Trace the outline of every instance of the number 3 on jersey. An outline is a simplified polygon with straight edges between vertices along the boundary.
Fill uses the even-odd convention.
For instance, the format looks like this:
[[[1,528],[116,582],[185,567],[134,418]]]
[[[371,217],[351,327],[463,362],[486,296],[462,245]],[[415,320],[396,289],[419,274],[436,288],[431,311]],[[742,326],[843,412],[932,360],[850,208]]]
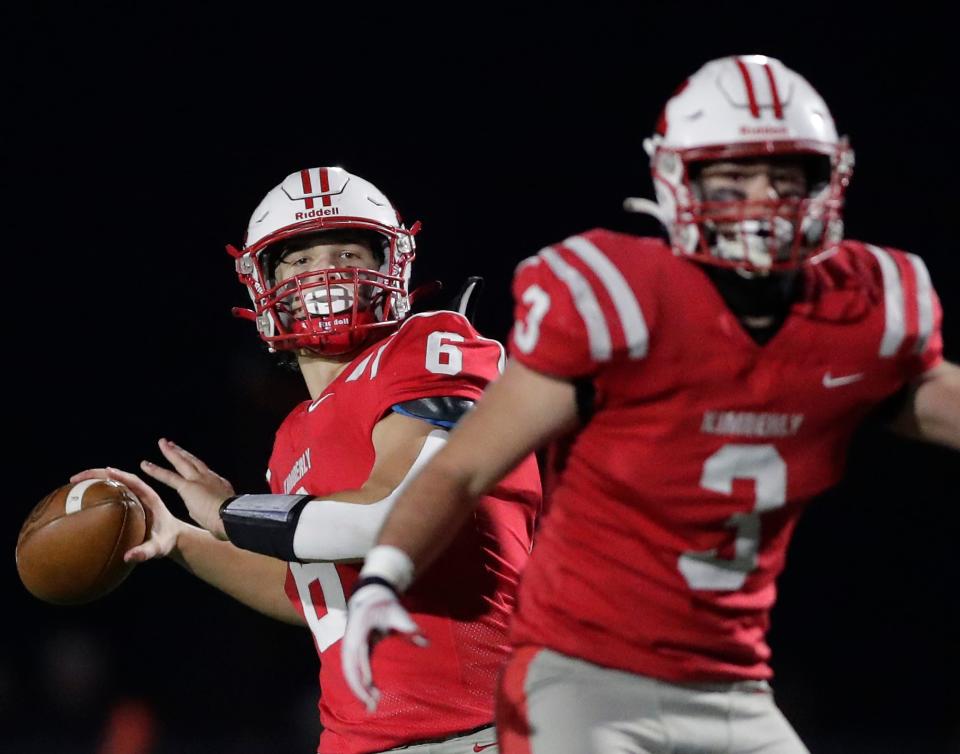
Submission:
[[[684,553],[678,560],[678,567],[691,589],[719,591],[733,591],[742,588],[750,572],[756,567],[761,531],[760,514],[784,506],[786,502],[787,468],[785,462],[773,445],[727,444],[705,461],[700,482],[702,488],[725,495],[732,495],[734,479],[747,479],[755,481],[755,503],[752,512],[735,514],[726,521],[726,526],[736,530],[734,555],[732,559],[719,557],[716,548],[705,551]]]
[[[513,338],[516,346],[522,353],[530,353],[535,347],[540,337],[540,324],[549,310],[551,303],[550,295],[538,285],[533,284],[524,291],[521,297],[522,302],[530,307],[524,320],[517,322]]]

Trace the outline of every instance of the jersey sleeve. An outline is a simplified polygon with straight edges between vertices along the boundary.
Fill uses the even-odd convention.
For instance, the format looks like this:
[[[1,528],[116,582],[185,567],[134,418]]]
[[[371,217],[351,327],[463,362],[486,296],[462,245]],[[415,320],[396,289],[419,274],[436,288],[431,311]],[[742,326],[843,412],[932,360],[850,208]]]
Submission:
[[[913,254],[904,254],[914,276],[913,284],[915,288],[913,296],[917,310],[917,318],[916,333],[913,338],[912,347],[908,350],[904,363],[904,370],[907,378],[911,379],[943,362],[942,311],[940,300],[933,285],[928,271],[921,258]]]
[[[445,397],[478,400],[489,383],[501,374],[505,355],[503,346],[496,341],[481,337],[466,318],[456,313],[443,311],[414,315],[382,346],[371,354],[371,363],[368,369],[377,373],[373,383],[378,411],[384,413],[397,404],[422,398]]]
[[[879,351],[881,358],[895,359],[905,382],[909,382],[924,372],[936,366],[943,360],[942,313],[940,302],[925,264],[919,256],[901,251],[867,246],[878,264],[883,288],[884,316],[884,329]]]
[[[573,378],[594,375],[605,363],[624,359],[640,360],[646,356],[649,338],[647,321],[633,286],[617,261],[621,256],[611,241],[616,236],[602,231],[591,231],[546,248],[520,264],[514,276],[515,319],[509,342],[511,356],[535,371],[564,378]]]

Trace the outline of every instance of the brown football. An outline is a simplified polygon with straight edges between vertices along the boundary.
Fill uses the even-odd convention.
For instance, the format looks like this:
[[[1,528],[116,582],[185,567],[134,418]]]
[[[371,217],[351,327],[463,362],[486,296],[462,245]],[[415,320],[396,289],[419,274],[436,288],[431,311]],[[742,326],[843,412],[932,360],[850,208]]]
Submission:
[[[21,528],[16,548],[17,569],[23,584],[37,598],[55,604],[81,604],[101,597],[117,587],[129,574],[134,565],[123,562],[123,553],[144,541],[146,529],[145,514],[140,502],[128,488],[116,481],[97,479],[64,486],[50,493],[33,509]]]

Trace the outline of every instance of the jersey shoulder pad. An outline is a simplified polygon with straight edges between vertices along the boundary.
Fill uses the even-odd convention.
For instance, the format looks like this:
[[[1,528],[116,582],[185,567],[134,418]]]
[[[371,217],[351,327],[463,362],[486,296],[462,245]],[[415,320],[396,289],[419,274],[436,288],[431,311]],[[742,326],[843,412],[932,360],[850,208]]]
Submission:
[[[505,348],[499,341],[481,336],[466,316],[454,311],[440,310],[413,315],[406,319],[392,338],[388,350],[397,354],[404,353],[418,361],[430,371],[437,367],[436,374],[454,375],[462,372],[486,375],[487,379],[493,380],[503,371],[506,355]],[[453,355],[454,350],[470,357],[459,360]],[[453,356],[453,366],[447,363],[444,353]],[[459,364],[459,373],[452,368]],[[389,358],[391,354],[385,353],[385,357]]]
[[[597,228],[572,236],[583,238],[602,249],[605,253],[614,258],[625,256],[629,257],[627,264],[643,268],[653,264],[661,263],[665,259],[673,258],[675,255],[668,244],[660,238],[637,236],[601,228]]]
[[[488,383],[497,378],[503,369],[504,349],[498,342],[481,337],[465,317],[455,312],[439,311],[418,314],[408,318],[394,334],[371,349],[346,377],[347,382],[369,382],[370,400],[378,410],[403,402],[428,397],[443,396],[477,400]]]
[[[543,249],[518,267],[514,278],[515,322],[510,341],[511,351],[521,362],[539,371],[565,377],[583,376],[596,372],[604,363],[623,359],[642,360],[648,353],[653,296],[646,294],[650,277],[643,274],[643,268],[657,263],[645,250],[658,248],[648,244],[649,239],[641,239],[600,229],[573,236]]]
[[[415,314],[407,317],[401,324],[397,332],[393,337],[394,340],[410,339],[419,337],[423,334],[435,331],[455,332],[467,338],[480,338],[479,334],[469,320],[463,315],[457,312],[448,310],[438,310]]]
[[[913,363],[913,368],[926,369],[942,359],[941,307],[928,270],[923,260],[917,255],[893,248],[853,241],[844,241],[835,260],[829,260],[835,268],[843,264],[850,274],[869,280],[873,286],[875,303],[883,311],[884,329],[878,352],[881,358],[902,357]]]

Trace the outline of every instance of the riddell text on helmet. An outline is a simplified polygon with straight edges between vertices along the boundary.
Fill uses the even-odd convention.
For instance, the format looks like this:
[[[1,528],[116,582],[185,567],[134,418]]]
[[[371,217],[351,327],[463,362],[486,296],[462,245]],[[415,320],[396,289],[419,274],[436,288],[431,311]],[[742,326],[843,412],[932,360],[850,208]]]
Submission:
[[[303,212],[299,212],[295,213],[295,219],[298,220],[310,219],[315,217],[330,216],[340,214],[340,207],[334,207],[332,208],[325,208],[315,209]]]
[[[740,126],[740,134],[747,136],[751,135],[762,136],[778,136],[782,135],[785,136],[789,134],[789,128],[780,126]]]

